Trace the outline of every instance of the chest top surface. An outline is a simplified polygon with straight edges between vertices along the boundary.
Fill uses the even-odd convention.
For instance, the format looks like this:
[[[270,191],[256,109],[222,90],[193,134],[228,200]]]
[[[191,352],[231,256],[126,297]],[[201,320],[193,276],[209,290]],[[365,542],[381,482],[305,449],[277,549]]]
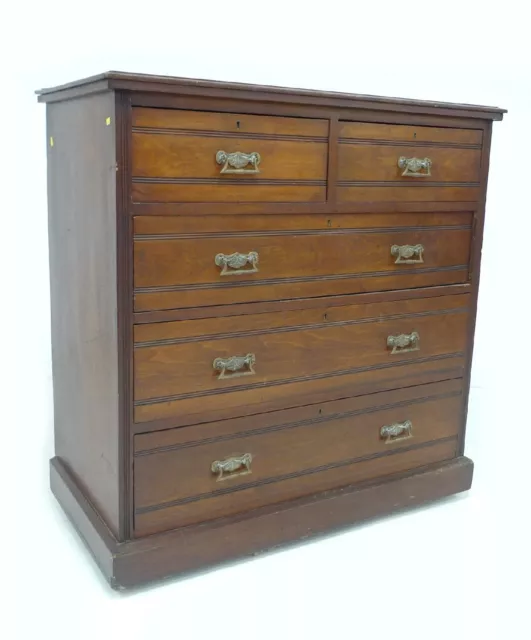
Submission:
[[[248,84],[147,74],[137,74],[113,71],[103,73],[53,87],[43,88],[36,92],[40,102],[54,102],[105,90],[119,90],[154,93],[159,94],[209,95],[222,98],[230,97],[244,100],[276,102],[280,103],[323,106],[335,108],[357,108],[416,113],[496,120],[501,120],[506,110],[498,107],[425,100],[420,100],[339,92],[289,88],[276,86]]]

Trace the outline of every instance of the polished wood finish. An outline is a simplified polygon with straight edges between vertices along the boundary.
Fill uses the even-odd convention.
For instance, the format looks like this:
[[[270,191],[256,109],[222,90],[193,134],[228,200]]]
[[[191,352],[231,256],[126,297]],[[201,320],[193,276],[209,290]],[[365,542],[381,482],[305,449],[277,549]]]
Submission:
[[[289,104],[332,107],[338,109],[344,108],[388,111],[406,114],[426,113],[434,115],[487,120],[501,120],[506,110],[496,107],[450,103],[438,101],[416,100],[354,94],[327,92],[271,86],[252,85],[243,83],[231,83],[200,79],[183,78],[146,74],[133,74],[116,71],[109,71],[101,74],[81,79],[59,86],[40,89],[37,93],[41,102],[60,101],[80,95],[108,90],[115,90],[160,93],[181,96],[192,96],[210,99],[211,110],[218,110],[217,105],[212,109],[212,100],[229,97],[246,101],[250,100],[263,103],[280,102]],[[155,100],[151,98],[146,101],[135,100],[135,105],[145,102],[155,104]],[[450,126],[456,124],[452,120]]]
[[[222,282],[220,287],[193,289],[182,287],[135,289],[134,304],[135,311],[142,312],[153,310],[168,310],[176,308],[193,308],[199,305],[226,305],[230,302],[243,306],[247,303],[275,300],[290,300],[294,298],[310,298],[326,296],[340,296],[357,293],[376,291],[388,291],[396,289],[425,287],[458,284],[467,281],[469,268],[468,264],[452,265],[448,268],[419,269],[396,269],[392,266],[389,270],[371,272],[366,274],[346,273],[343,277],[334,275],[329,278],[317,274],[313,276],[303,276],[297,281],[286,279],[259,286],[248,287],[243,283]],[[226,290],[230,290],[230,299]],[[387,243],[386,250],[391,247]]]
[[[326,175],[327,143],[322,143],[264,139],[255,140],[241,137],[202,137],[198,135],[166,135],[162,133],[152,134],[134,132],[132,137],[133,183],[142,178],[163,178],[179,180],[178,187],[183,184],[180,179],[188,179],[198,184],[199,196],[204,185],[203,180],[214,180],[217,186],[223,185],[228,191],[234,183],[248,188],[250,199],[261,201],[265,198],[253,196],[254,183],[267,180],[288,181],[325,181]],[[216,162],[216,154],[221,148],[229,153],[236,151],[247,153],[257,151],[261,157],[258,174],[221,174],[222,166]],[[133,186],[133,196],[136,200],[137,187]],[[220,194],[220,199],[227,199],[227,193]],[[204,201],[204,197],[198,197],[198,201]]]
[[[225,132],[238,135],[259,134],[263,136],[280,136],[320,138],[326,143],[328,136],[329,123],[327,119],[305,119],[289,117],[255,116],[250,114],[176,110],[166,109],[154,109],[137,107],[132,110],[132,125],[134,129],[159,129],[177,131]]]
[[[427,201],[409,202],[380,200],[376,201],[356,202],[337,201],[337,194],[336,183],[329,182],[327,186],[331,199],[324,202],[269,202],[265,203],[255,202],[206,202],[198,203],[176,202],[131,202],[129,209],[130,215],[153,216],[175,216],[179,215],[194,216],[214,216],[237,215],[241,216],[258,215],[296,216],[308,214],[329,215],[340,214],[392,213],[469,211],[473,212],[482,209],[478,201]]]
[[[469,489],[472,483],[473,462],[465,456],[430,464],[405,473],[392,475],[379,482],[368,482],[309,496],[256,510],[242,517],[222,519],[125,542],[117,540],[107,528],[59,458],[51,459],[50,471],[52,491],[78,531],[112,588],[122,590],[175,576],[197,572],[199,567],[221,565],[237,559],[254,557],[281,547],[317,540],[320,536],[372,519],[413,508]],[[436,453],[444,455],[445,444]]]
[[[157,433],[138,437],[147,450],[137,450],[135,461],[135,531],[142,534],[235,514],[269,504],[353,483],[375,475],[386,475],[388,467],[410,465],[413,456],[420,466],[426,464],[424,456],[431,458],[433,449],[422,446],[437,440],[445,440],[451,457],[455,454],[462,401],[460,380],[446,382],[368,396],[373,403],[370,407],[363,397],[313,405],[305,417],[295,410],[268,415],[268,424],[256,428],[252,420],[238,420],[235,425],[218,424],[219,436],[208,424],[205,431],[200,427],[177,429],[174,443],[167,435],[162,448],[158,447]],[[212,462],[245,453],[252,454],[251,473],[229,473],[221,480],[211,470]],[[413,425],[413,437],[388,443],[380,437],[380,427],[409,419]],[[372,459],[370,464],[363,463],[363,459]],[[207,434],[214,434],[204,443]]]
[[[71,470],[80,486],[116,535],[120,535],[122,501],[120,481],[119,388],[117,309],[117,237],[115,215],[116,198],[115,141],[113,129],[105,125],[106,117],[115,118],[115,102],[112,93],[84,97],[77,102],[63,102],[50,105],[47,112],[47,140],[50,280],[55,437],[55,452]]]
[[[371,323],[385,321],[386,317],[395,320],[411,317],[459,311],[466,312],[469,298],[461,292],[453,292],[444,287],[444,295],[430,295],[432,289],[425,289],[420,295],[414,296],[409,292],[406,300],[397,295],[394,301],[389,295],[385,300],[371,299],[359,300],[359,297],[344,296],[341,300],[326,298],[322,300],[320,305],[311,304],[292,309],[283,304],[280,309],[262,309],[250,314],[233,313],[234,308],[228,307],[224,313],[219,313],[212,317],[206,309],[205,317],[187,320],[137,324],[134,328],[134,340],[137,347],[157,346],[149,343],[177,343],[189,339],[221,337],[228,334],[249,335],[287,330],[300,330],[306,326],[313,329],[336,325],[341,326],[350,323]]]
[[[133,200],[138,202],[195,201],[306,201],[325,200],[328,150],[328,120],[265,117],[237,114],[217,114],[201,112],[141,109],[133,109],[132,158]],[[259,153],[261,159],[257,173],[221,174],[222,167],[216,161],[216,153],[221,150],[228,152]]]
[[[198,238],[214,234],[218,235],[228,232],[237,232],[312,231],[331,232],[343,229],[353,229],[376,230],[382,228],[399,228],[465,226],[472,224],[473,210],[434,212],[429,210],[416,212],[384,213],[322,214],[323,213],[274,216],[270,215],[233,215],[229,213],[222,215],[182,215],[162,216],[140,215],[134,217],[134,233],[138,236],[165,236],[169,235],[192,236]]]
[[[388,476],[406,471],[413,471],[417,468],[455,458],[457,439],[452,439],[441,442],[432,442],[426,447],[396,452],[393,456],[360,460],[350,468],[342,466],[320,469],[317,475],[300,475],[277,484],[264,484],[261,493],[261,498],[265,503],[280,501],[285,502],[294,496],[321,493],[343,486],[354,485],[377,478],[384,480]],[[256,491],[252,487],[243,490],[235,495],[230,494],[210,499],[202,494],[200,502],[188,501],[183,505],[174,506],[138,513],[135,518],[136,526],[135,530],[141,537],[199,521],[205,517],[220,518],[225,515],[234,515],[240,510],[252,510],[254,506],[260,506],[261,502],[255,495]]]
[[[358,223],[353,216],[335,216],[333,229],[330,218],[325,229],[312,231],[313,222],[309,220],[310,227],[295,234],[292,230],[275,229],[276,215],[271,222],[265,221],[263,232],[259,235],[239,230],[239,225],[212,236],[205,235],[173,234],[163,237],[151,220],[152,234],[135,235],[135,310],[140,311],[172,307],[251,302],[262,300],[325,295],[336,291],[342,295],[381,287],[370,281],[374,278],[386,281],[385,289],[402,288],[404,277],[416,276],[420,287],[435,284],[454,284],[467,281],[472,219],[471,214],[461,214],[458,223],[430,227],[430,214],[424,214],[418,226],[410,226],[395,218],[395,227],[348,228]],[[249,253],[251,250],[259,254],[258,272],[223,276],[215,261],[216,254]],[[391,253],[392,245],[424,245],[423,262],[416,264],[396,264],[396,258]],[[164,218],[158,228],[166,228]]]
[[[394,360],[372,367],[352,365],[349,369],[317,376],[305,375],[291,380],[249,388],[228,387],[225,393],[215,393],[216,403],[209,403],[209,394],[192,394],[145,401],[136,401],[134,411],[134,432],[139,433],[237,416],[254,416],[263,411],[270,411],[286,407],[296,407],[323,400],[353,396],[459,377],[464,374],[465,359],[463,352],[409,360]]]
[[[438,127],[391,125],[387,124],[379,124],[368,122],[349,122],[341,121],[338,134],[341,142],[346,140],[381,141],[389,141],[413,144],[437,143],[447,146],[481,146],[483,134],[481,129],[454,129]]]
[[[410,287],[463,283],[468,282],[472,213],[448,213],[392,214],[378,214],[279,217],[275,216],[238,216],[193,218],[187,217],[135,217],[135,310],[142,312],[153,310],[291,299],[295,297],[314,297],[403,288],[405,276]],[[235,251],[246,253],[256,250],[259,254],[258,273],[224,277],[213,260],[219,252],[229,254]],[[397,264],[390,250],[392,245],[423,243],[425,248],[423,264]]]
[[[135,401],[165,402],[192,394],[208,395],[226,392],[231,388],[262,392],[264,387],[306,378],[321,378],[357,368],[369,369],[415,359],[435,358],[447,354],[462,354],[466,345],[467,309],[468,296],[450,296],[423,300],[304,311],[242,316],[178,322],[169,328],[156,324],[150,335],[148,324],[137,328],[137,335],[152,338],[135,345]],[[213,367],[214,359],[252,353],[256,356],[255,374],[246,376],[230,376],[221,380]],[[408,334],[416,330],[420,336],[420,350],[399,352],[391,355],[386,341],[389,335]]]
[[[474,229],[472,249],[470,281],[472,289],[471,301],[473,309],[477,309],[480,276],[484,226],[485,222],[485,210],[490,159],[490,152],[492,132],[492,122],[488,122],[486,127],[482,152],[482,160],[481,164],[482,174],[481,208],[474,218]],[[465,374],[465,399],[461,430],[459,438],[459,453],[464,454],[466,429],[468,410],[468,399],[470,388],[472,361],[474,346],[474,337],[476,321],[476,312],[469,316],[468,335],[468,344]]]
[[[475,183],[479,181],[480,161],[480,151],[475,149],[463,149],[421,146],[388,146],[372,144],[368,145],[360,143],[352,144],[341,143],[339,147],[338,178],[342,187],[348,182],[394,182],[421,185],[425,182],[432,183]],[[403,175],[403,170],[398,165],[398,161],[401,156],[422,158],[428,157],[432,160],[431,175],[426,177],[415,178]],[[374,198],[378,198],[377,192]]]
[[[327,296],[316,298],[301,298],[263,302],[188,308],[147,312],[139,312],[134,314],[134,321],[138,324],[197,318],[224,316],[228,314],[239,315],[239,312],[252,313],[265,313],[277,310],[283,310],[287,311],[296,309],[317,308],[329,306],[343,306],[352,302],[351,295],[340,296]],[[370,302],[399,300],[412,298],[429,297],[469,293],[471,289],[470,282],[459,284],[410,289],[399,289],[393,290],[361,293],[357,295],[356,300],[359,304]]]
[[[256,180],[224,180],[218,179],[211,183],[188,184],[184,183],[134,182],[132,191],[134,202],[161,203],[172,202],[215,202],[222,201],[234,203],[257,202],[321,202],[325,200],[326,192],[326,182],[322,180],[307,183],[303,181],[293,185],[289,179],[284,182],[265,182],[261,183]]]
[[[358,202],[363,203],[377,199],[383,202],[393,202],[403,200],[420,203],[438,201],[445,207],[448,202],[457,201],[465,203],[467,208],[480,198],[481,191],[478,185],[463,185],[454,183],[450,186],[436,186],[437,183],[417,182],[418,183],[407,182],[396,185],[391,180],[385,184],[381,183],[370,185],[354,185],[347,182],[338,184],[338,200],[346,202]]]
[[[492,120],[501,120],[503,109],[180,79],[112,72],[39,93],[47,104],[52,314],[56,455],[51,464],[51,487],[113,587],[124,588],[273,548],[370,517],[469,489],[473,465],[463,454],[479,276]],[[244,173],[222,173],[216,152],[260,153]],[[431,176],[402,175],[398,157],[431,158]],[[215,256],[242,253],[245,273],[233,274]],[[392,245],[413,247],[414,260],[397,261]]]

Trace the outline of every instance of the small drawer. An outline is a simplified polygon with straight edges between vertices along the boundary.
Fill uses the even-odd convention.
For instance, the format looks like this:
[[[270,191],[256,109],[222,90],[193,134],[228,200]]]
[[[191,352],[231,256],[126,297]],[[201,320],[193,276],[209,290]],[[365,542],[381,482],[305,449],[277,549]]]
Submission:
[[[465,148],[481,148],[483,135],[481,129],[474,129],[403,125],[372,123],[374,122],[362,122],[340,121],[339,136],[340,141],[355,141],[353,140],[387,143],[408,143],[412,144],[429,143],[461,146]]]
[[[361,215],[301,216],[306,228],[282,228],[286,221],[279,216],[269,216],[269,221],[254,221],[255,216],[243,216],[237,221],[231,216],[204,217],[192,222],[186,217],[135,218],[134,262],[135,311],[144,311],[289,299],[462,283],[468,281],[472,217],[471,213],[426,214]]]
[[[300,397],[306,389],[307,401],[311,403],[316,385],[343,387],[342,377],[349,378],[350,390],[347,395],[355,395],[355,382],[371,382],[373,374],[383,375],[394,388],[407,385],[407,376],[399,365],[417,362],[422,366],[430,362],[434,371],[448,369],[447,357],[461,358],[465,349],[469,294],[368,304],[348,304],[344,306],[209,318],[186,321],[136,325],[134,333],[134,378],[135,422],[140,423],[177,415],[197,422],[197,413],[210,408],[236,411],[252,406],[255,412],[263,411],[268,401],[301,404]],[[237,394],[237,401],[228,408],[228,397]]]
[[[328,152],[328,121],[322,120],[172,110],[139,108],[133,110],[132,159],[132,200],[139,202],[288,202],[325,201]]]
[[[455,457],[463,407],[462,380],[458,379],[419,387],[307,406],[299,409],[264,414],[248,418],[136,436],[134,467],[135,531],[138,536],[226,516],[310,494],[389,475]]]
[[[340,127],[338,170],[338,198],[342,201],[477,201],[479,193],[482,131],[475,130],[343,122]]]

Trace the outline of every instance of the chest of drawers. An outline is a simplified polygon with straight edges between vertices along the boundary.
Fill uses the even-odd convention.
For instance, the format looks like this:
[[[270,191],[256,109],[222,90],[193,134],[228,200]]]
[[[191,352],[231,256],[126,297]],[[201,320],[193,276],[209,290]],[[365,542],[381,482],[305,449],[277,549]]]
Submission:
[[[481,252],[492,120],[502,120],[503,109],[113,73],[38,92],[47,109],[48,191],[56,458],[51,461],[51,489],[82,536],[113,588],[124,588],[260,552],[470,488],[474,464],[463,454]]]

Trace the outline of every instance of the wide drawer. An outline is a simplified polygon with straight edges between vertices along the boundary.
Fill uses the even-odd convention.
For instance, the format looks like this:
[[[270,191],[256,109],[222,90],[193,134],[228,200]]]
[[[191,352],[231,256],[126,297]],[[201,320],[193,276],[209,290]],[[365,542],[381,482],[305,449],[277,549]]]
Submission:
[[[271,202],[322,201],[326,199],[326,183],[328,156],[328,121],[296,118],[138,108],[133,110],[132,154],[132,200],[139,202]]]
[[[479,195],[482,132],[478,130],[454,129],[348,122],[343,122],[340,126],[338,169],[338,199],[342,201],[362,202],[367,201],[476,201]]]
[[[178,415],[193,421],[194,415],[208,407],[216,411],[219,402],[225,410],[239,411],[242,405],[261,412],[273,397],[278,402],[293,402],[312,389],[312,383],[319,381],[319,386],[342,386],[341,376],[350,376],[350,395],[354,395],[352,377],[371,383],[373,373],[380,379],[394,379],[393,388],[407,384],[407,375],[393,369],[404,363],[417,361],[422,367],[431,361],[431,372],[448,368],[445,358],[462,358],[465,349],[469,294],[369,304],[347,304],[342,306],[139,325],[135,327],[134,376],[135,422],[140,422]],[[227,392],[237,392],[236,402],[227,404]]]
[[[469,279],[472,213],[373,214],[318,216],[294,216],[295,220],[287,225],[285,216],[239,216],[209,216],[191,221],[189,217],[135,217],[134,265],[135,311],[142,311],[344,294],[462,283]]]
[[[135,532],[140,535],[230,515],[315,492],[322,491],[396,473],[454,457],[462,414],[462,380],[458,379],[419,387],[307,406],[299,409],[263,414],[250,419],[226,421],[201,426],[136,436],[134,466]]]

